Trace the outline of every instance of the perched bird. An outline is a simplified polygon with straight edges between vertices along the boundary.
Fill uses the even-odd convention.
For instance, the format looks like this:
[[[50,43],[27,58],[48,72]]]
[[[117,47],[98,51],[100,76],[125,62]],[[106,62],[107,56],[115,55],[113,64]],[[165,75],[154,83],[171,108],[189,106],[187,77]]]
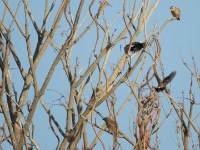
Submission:
[[[145,47],[146,43],[147,42],[142,43],[138,42],[133,42],[131,46],[130,52],[131,50],[131,52],[135,52],[139,51]],[[127,52],[128,54],[128,51],[130,44],[127,44],[124,49],[126,54]]]
[[[106,122],[106,125],[109,130],[113,135],[113,147],[117,147],[118,142],[117,142],[118,128],[117,122],[108,117],[106,117],[102,119]]]
[[[168,83],[170,83],[172,81],[176,74],[176,71],[174,71],[170,73],[169,76],[165,77],[162,81],[158,80],[158,87],[154,87],[157,92],[163,91],[166,87]]]
[[[178,20],[180,20],[180,17],[181,13],[179,8],[172,6],[171,5],[170,9],[173,16],[174,17]]]

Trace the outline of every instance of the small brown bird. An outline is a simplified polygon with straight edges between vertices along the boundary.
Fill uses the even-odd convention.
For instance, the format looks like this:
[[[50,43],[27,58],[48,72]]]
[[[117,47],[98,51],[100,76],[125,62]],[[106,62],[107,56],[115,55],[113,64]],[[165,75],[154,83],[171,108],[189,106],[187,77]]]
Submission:
[[[113,147],[117,147],[118,142],[117,142],[118,128],[117,122],[108,117],[106,117],[102,119],[106,122],[106,125],[109,130],[113,135]]]
[[[175,76],[176,75],[176,71],[173,71],[173,72],[168,75],[170,76],[165,77],[162,81],[158,81],[158,87],[155,87],[155,90],[158,92],[162,91],[166,88],[167,84],[171,82]]]
[[[171,6],[170,9],[173,16],[174,17],[178,20],[180,20],[181,13],[179,8],[175,7],[176,6]]]
[[[139,51],[145,47],[146,43],[145,42],[143,43],[137,42],[133,42],[131,46],[131,47],[130,51],[133,52],[135,52]],[[127,44],[124,49],[126,54],[127,52],[128,54],[129,45],[131,44]]]

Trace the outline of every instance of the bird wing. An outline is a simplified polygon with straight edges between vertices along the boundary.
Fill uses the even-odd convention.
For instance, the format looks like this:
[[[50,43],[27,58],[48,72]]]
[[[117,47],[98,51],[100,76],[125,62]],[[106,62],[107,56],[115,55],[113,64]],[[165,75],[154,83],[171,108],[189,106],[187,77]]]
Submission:
[[[181,12],[179,8],[176,8],[174,12],[176,17],[176,18],[180,18]]]
[[[176,9],[176,14],[180,16],[181,14],[181,12],[179,8]]]
[[[176,74],[176,71],[174,71],[170,73],[169,76],[165,77],[162,83],[165,85],[166,85],[172,81]]]

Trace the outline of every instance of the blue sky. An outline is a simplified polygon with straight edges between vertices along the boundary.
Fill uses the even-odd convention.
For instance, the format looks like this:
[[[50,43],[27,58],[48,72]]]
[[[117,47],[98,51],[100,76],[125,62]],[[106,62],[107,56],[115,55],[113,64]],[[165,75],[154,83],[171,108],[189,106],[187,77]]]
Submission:
[[[161,34],[158,39],[160,41],[162,49],[162,61],[166,75],[175,70],[178,72],[170,87],[172,94],[177,101],[179,101],[183,91],[188,98],[190,79],[190,74],[181,61],[182,57],[192,68],[192,55],[195,56],[196,63],[199,67],[200,59],[199,39],[200,31],[200,24],[199,11],[200,1],[196,0],[192,1],[177,1],[171,1],[162,0],[146,26],[148,32],[156,23],[159,29],[167,19],[172,17],[169,9],[172,5],[180,8],[181,12],[181,20],[170,22]],[[55,149],[56,139],[49,127],[47,115],[39,103],[34,120],[36,133],[35,134],[36,141],[41,149]],[[81,40],[74,48],[71,61],[73,67],[76,57],[79,57],[80,64],[80,68],[83,68],[83,72],[87,69],[88,57],[93,49],[96,38],[96,31],[94,26],[86,37]],[[178,149],[177,144],[177,140],[175,136],[175,123],[178,118],[175,111],[161,128],[159,133],[160,137],[160,144],[159,146],[161,150],[170,149]],[[61,99],[63,103],[68,100],[69,94],[69,86],[67,83],[68,80],[62,68],[63,68],[61,63],[59,63],[48,86],[48,89],[56,90],[62,93],[66,97]],[[46,102],[59,122],[63,130],[65,129],[66,111],[58,105],[59,101],[60,95],[48,90],[43,96],[44,101]],[[108,1],[112,6],[106,8],[105,15],[109,23],[111,23],[115,15],[119,12],[119,16],[115,25],[110,29],[111,34],[117,28],[115,38],[124,27],[122,16],[122,0]],[[56,55],[52,48],[49,46],[38,67],[37,72],[38,83],[41,87],[52,62]],[[136,117],[130,112],[136,112],[135,100],[133,98],[119,116],[117,120],[122,131],[130,136],[128,117],[129,119],[130,116],[132,123]],[[29,67],[25,42],[17,30],[15,25],[12,32],[12,39],[21,60],[27,73]],[[40,28],[42,24],[43,10],[45,1],[37,0],[30,0],[29,4],[34,17]],[[114,57],[110,57],[106,70],[109,74],[110,67],[119,60],[124,46],[128,40],[124,40],[114,47],[111,53]],[[117,99],[116,110],[127,96],[130,90],[126,85],[122,85],[116,92]],[[66,38],[66,36],[61,36],[62,31],[67,31],[66,20],[62,19],[56,35],[54,39],[60,46]],[[162,115],[160,116],[164,117],[164,110],[168,113],[171,106],[170,103],[165,94],[160,93],[160,99],[163,106],[161,110]],[[13,76],[13,80],[19,93],[22,89],[23,81],[18,79],[20,75],[17,69],[13,69],[11,73]],[[102,138],[107,149],[111,146],[112,136],[104,132]],[[32,49],[34,50],[37,42],[37,36],[32,26],[30,28],[32,45]],[[24,21],[23,7],[21,7],[17,17],[24,29],[23,23]],[[118,139],[124,149],[131,149],[131,148],[124,139]],[[102,112],[104,116],[108,116],[108,110],[105,111],[105,103],[97,109]],[[79,1],[74,0],[71,7],[73,12],[76,12]],[[195,83],[193,89],[196,98],[199,98],[199,88]],[[83,96],[87,101],[91,95],[91,89],[88,89]],[[94,133],[89,124],[88,131],[89,136],[94,137]],[[31,102],[33,98],[33,91],[30,91],[27,100]],[[47,29],[50,29],[54,17],[50,17]],[[11,8],[16,8],[16,3],[11,0],[10,3]],[[11,19],[10,14],[6,19],[6,26],[10,23]],[[87,25],[91,18],[89,17],[83,25],[83,30]],[[61,2],[60,0],[56,2],[55,9],[56,11]],[[17,68],[16,64],[13,61],[11,57],[12,68]],[[198,105],[194,111],[194,116],[199,112]],[[143,33],[141,33],[137,40],[139,41],[143,39]],[[5,143],[3,143],[3,148],[8,150],[9,146]],[[197,138],[196,133],[192,138],[196,144]],[[4,4],[0,0],[0,7],[4,9]],[[95,149],[102,149],[101,145],[99,143]],[[0,11],[0,19],[1,19],[4,11]],[[0,125],[3,121],[2,115],[0,116]],[[103,121],[99,119],[98,123],[103,125]],[[83,13],[86,13],[87,9],[85,7]],[[199,118],[196,125],[199,126]],[[120,45],[122,46],[122,50],[120,52]],[[83,14],[80,18],[81,20],[84,16]],[[95,12],[95,8],[91,9]],[[51,14],[55,14],[54,10]],[[188,102],[185,106],[188,107]],[[79,146],[80,149],[82,142]],[[127,5],[127,9],[130,9]]]

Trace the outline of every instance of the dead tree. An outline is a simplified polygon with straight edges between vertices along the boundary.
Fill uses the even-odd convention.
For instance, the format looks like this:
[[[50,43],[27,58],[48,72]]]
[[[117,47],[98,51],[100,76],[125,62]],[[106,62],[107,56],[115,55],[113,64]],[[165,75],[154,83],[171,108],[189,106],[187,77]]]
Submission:
[[[83,0],[77,1],[64,0],[61,2],[54,0],[44,2],[44,9],[36,9],[31,1],[23,0],[19,0],[17,5],[11,5],[12,3],[5,0],[1,0],[0,5],[5,7],[0,23],[0,64],[1,72],[0,93],[1,119],[5,120],[1,124],[1,143],[9,143],[10,147],[16,150],[27,149],[39,149],[38,142],[34,135],[39,133],[35,131],[35,126],[39,128],[42,122],[35,121],[40,104],[48,117],[48,123],[51,130],[56,138],[57,145],[51,145],[54,149],[68,149],[72,150],[80,148],[85,150],[92,149],[98,144],[104,149],[107,149],[105,142],[101,137],[103,133],[109,134],[114,137],[114,142],[110,144],[113,149],[124,145],[115,139],[121,138],[129,143],[131,148],[140,149],[158,148],[158,142],[152,143],[152,137],[160,130],[159,122],[161,110],[160,103],[159,90],[155,90],[155,83],[152,81],[157,77],[154,68],[159,73],[160,70],[157,64],[160,60],[161,49],[158,40],[160,35],[168,23],[176,20],[176,18],[168,18],[159,29],[155,26],[149,33],[146,29],[147,24],[155,10],[159,4],[160,0],[152,1],[148,0],[144,0],[140,2],[136,0],[127,4],[126,0],[119,3],[121,15],[113,10],[117,7],[112,3],[106,0],[96,1],[87,1]],[[184,146],[188,148],[189,134],[191,125],[200,136],[199,131],[191,119],[191,113],[188,118],[189,122],[188,127],[184,119],[184,115],[188,116],[184,108],[176,104],[166,85],[174,78],[174,73],[163,80],[165,85],[164,91],[169,99],[180,120],[184,135]],[[118,116],[131,99],[137,103],[137,112],[135,115],[134,138],[131,138],[123,132]],[[122,86],[126,86],[127,89],[131,90],[126,99],[119,104],[117,90]],[[110,129],[108,124],[101,120],[108,116],[116,125],[114,130]],[[55,84],[59,81],[60,89],[52,88],[51,84]],[[55,75],[58,70],[64,75],[65,79]],[[94,137],[88,137],[88,128],[94,133]],[[105,106],[103,112],[98,111],[99,106]],[[57,101],[49,95],[55,96],[60,95]],[[62,112],[57,118],[55,112]],[[109,13],[114,16],[110,20]],[[148,70],[144,69],[144,65],[147,65]],[[33,15],[37,11],[40,15]],[[124,94],[122,90],[118,94]],[[50,144],[47,140],[46,143],[39,144]],[[55,100],[59,104],[54,104]],[[155,139],[160,139],[157,135]],[[139,40],[138,37],[144,37]],[[199,81],[199,75],[196,80]],[[119,106],[117,111],[116,105]],[[153,45],[157,45],[155,49]]]

